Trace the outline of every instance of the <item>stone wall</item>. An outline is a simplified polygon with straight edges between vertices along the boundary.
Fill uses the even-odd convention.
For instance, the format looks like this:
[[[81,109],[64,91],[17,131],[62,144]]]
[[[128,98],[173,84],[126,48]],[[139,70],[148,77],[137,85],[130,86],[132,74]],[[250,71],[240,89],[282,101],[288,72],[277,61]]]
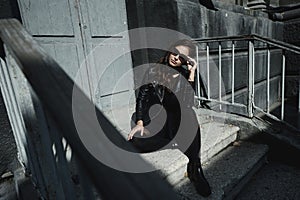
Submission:
[[[287,80],[288,81],[287,88],[287,96],[291,97],[299,95],[299,84],[300,78],[299,80],[300,70],[300,55],[295,54],[293,53],[287,52],[286,58]],[[285,22],[284,27],[284,41],[288,43],[293,44],[297,46],[300,46],[300,19],[294,19],[296,20],[292,20]]]

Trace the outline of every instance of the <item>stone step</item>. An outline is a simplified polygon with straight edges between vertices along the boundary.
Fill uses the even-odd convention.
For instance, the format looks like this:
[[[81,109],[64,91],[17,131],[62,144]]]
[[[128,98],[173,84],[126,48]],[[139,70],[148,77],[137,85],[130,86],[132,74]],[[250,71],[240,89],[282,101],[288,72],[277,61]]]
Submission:
[[[17,199],[17,195],[15,187],[15,185],[13,177],[7,177],[9,178],[0,179],[0,200],[10,200]]]
[[[234,126],[223,123],[225,122],[219,121],[217,122],[208,117],[202,117],[200,112],[196,112],[200,126],[201,130],[201,159],[203,163],[223,149],[231,143],[236,140],[239,127]],[[127,107],[123,107],[115,110],[107,111],[104,113],[107,117],[121,134],[122,134],[125,139],[130,130],[130,122],[131,116],[134,111],[134,105],[130,105]],[[170,156],[167,155],[166,157],[162,156],[165,153],[157,152],[151,153],[144,156],[146,160],[148,160],[152,163],[169,163],[182,156],[180,152],[176,153],[176,150],[173,150]],[[165,164],[162,165],[165,166]]]
[[[227,146],[231,143],[236,140],[237,135],[238,127],[236,127],[216,122],[209,122],[211,123],[201,124],[201,159],[202,163],[204,163],[221,151]],[[145,160],[149,162],[158,169],[159,169],[164,177],[168,176],[187,164],[188,160],[183,153],[176,149],[167,149],[169,150],[164,150],[151,153],[142,154],[142,156]]]
[[[184,177],[184,173],[186,170],[186,166],[184,165],[176,170],[169,174],[166,178],[177,192],[181,199],[188,199],[192,200],[197,199],[210,199],[214,200],[229,199],[233,199],[241,190],[250,179],[266,161],[266,156],[268,149],[268,145],[255,144],[246,142],[242,142],[240,146],[230,146],[220,153],[215,156],[207,162],[203,164],[204,173],[210,184],[212,189],[212,193],[210,197],[204,198],[198,195],[188,178]]]

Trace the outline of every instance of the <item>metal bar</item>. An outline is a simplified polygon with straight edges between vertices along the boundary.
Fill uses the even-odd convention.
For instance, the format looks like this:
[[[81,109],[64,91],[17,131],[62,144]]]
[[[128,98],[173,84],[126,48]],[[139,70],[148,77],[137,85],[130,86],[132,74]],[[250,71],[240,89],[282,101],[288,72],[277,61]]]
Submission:
[[[281,120],[284,120],[284,98],[285,94],[284,96],[285,92],[285,53],[283,50],[282,61],[282,86],[281,90],[282,88],[281,104],[282,104],[281,107]]]
[[[287,43],[285,43],[281,41],[273,39],[266,38],[261,36],[256,35],[252,35],[253,39],[264,42],[270,45],[281,48],[282,49],[287,50],[293,52],[297,54],[300,54],[300,47],[298,46]]]
[[[254,44],[253,46],[253,41],[249,41],[248,46],[248,116],[252,118],[253,116],[253,70],[254,66],[253,63],[253,50]]]
[[[218,61],[219,69],[219,99],[220,103],[222,100],[222,96],[221,98],[222,92],[221,88],[222,84],[221,85],[222,81],[222,63],[221,50],[222,46],[221,48],[221,44],[220,41],[218,46],[219,48],[219,57],[218,55],[219,63]],[[220,111],[222,108],[222,104],[219,105]]]
[[[252,94],[253,106],[255,103],[255,51],[254,42],[253,40],[252,51],[252,76],[253,74],[252,81],[253,79],[252,84],[253,84],[252,89]]]
[[[222,42],[236,40],[234,41],[249,40],[258,40],[274,46],[277,47],[299,54],[300,54],[300,47],[298,46],[286,43],[283,42],[278,40],[266,38],[258,35],[253,34],[251,35],[232,36],[217,37],[207,38],[196,38],[192,39],[194,40],[201,43],[201,42],[205,43],[210,42]]]
[[[197,66],[197,71],[196,75],[197,79],[197,94],[199,98],[201,96],[200,91],[200,74],[199,76],[200,72],[199,59],[199,48],[197,43],[196,48],[196,60],[197,64],[196,68]],[[200,100],[198,103],[198,107],[200,104]]]
[[[242,53],[248,50],[248,47],[243,47],[245,48],[235,46],[235,53],[239,52],[243,52]],[[227,53],[232,53],[232,47],[227,48],[223,46],[222,47],[222,54]],[[254,49],[256,49],[256,51],[262,51],[266,50],[267,46],[261,47],[263,46],[258,46]],[[218,49],[214,50],[215,49],[210,49],[210,54],[216,54],[218,53]],[[281,48],[277,47],[270,47],[270,50],[282,50]],[[198,44],[202,44],[204,43],[198,42]],[[199,49],[201,50],[200,46]]]
[[[236,40],[234,41],[242,40],[253,39],[253,36],[251,35],[242,35],[238,36],[228,36],[218,37],[202,38],[193,38],[193,40],[200,42],[216,42],[225,41],[229,41]]]
[[[236,103],[235,102],[235,97],[234,99],[235,94],[234,90],[235,80],[235,45],[233,40],[232,42],[232,93],[231,91],[232,95],[232,104]]]
[[[204,97],[197,97],[197,99],[207,101],[218,103],[224,104],[227,105],[234,105],[230,102],[226,101],[221,101],[213,99],[208,99]],[[234,106],[237,106],[246,108],[248,106],[239,103],[235,103]]]
[[[210,78],[209,73],[210,69],[209,71],[210,66],[209,61],[209,45],[207,42],[207,57],[206,55],[207,59],[207,67],[206,65],[207,69],[207,91],[208,99],[210,99]]]
[[[277,121],[282,121],[280,119],[273,115],[269,113],[267,113],[262,109],[254,105],[253,108],[257,110],[262,113],[263,113],[272,119],[276,120]]]
[[[269,113],[263,112],[265,111],[260,108],[255,106],[254,105],[254,109],[258,110],[258,111],[263,113],[267,116],[274,120],[282,123],[292,129],[297,132],[300,132],[300,130],[296,127],[295,127],[292,125],[284,121],[283,121],[275,116]]]
[[[300,114],[300,79],[298,79],[298,87],[299,85],[298,90],[298,111]]]
[[[267,113],[271,112],[270,111],[270,51],[269,46],[268,44],[267,57]]]

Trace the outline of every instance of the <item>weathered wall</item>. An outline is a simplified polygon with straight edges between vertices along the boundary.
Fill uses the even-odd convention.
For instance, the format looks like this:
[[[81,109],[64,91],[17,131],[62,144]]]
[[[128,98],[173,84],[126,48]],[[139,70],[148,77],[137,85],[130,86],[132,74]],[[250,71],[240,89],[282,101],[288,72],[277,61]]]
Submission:
[[[287,52],[286,61],[287,61],[286,65],[287,69],[287,82],[288,80],[287,89],[287,96],[297,96],[299,93],[299,84],[300,78],[299,80],[300,70],[300,55],[295,54],[293,53]],[[300,19],[295,19],[297,20],[293,20],[285,22],[284,29],[284,41],[295,45],[300,46]]]
[[[245,9],[241,6],[234,5],[227,2],[219,1],[213,1],[216,7],[219,8],[219,11],[214,11],[206,9],[205,7],[199,4],[198,0],[175,0],[171,1],[165,0],[157,0],[151,1],[137,0],[134,2],[128,2],[127,9],[129,10],[128,14],[129,20],[129,27],[132,28],[144,26],[149,27],[151,26],[168,28],[180,31],[192,37],[209,37],[216,36],[237,35],[255,33],[265,36],[271,37],[275,39],[282,39],[283,24],[279,22],[274,22],[268,19],[267,14],[260,11],[248,10]],[[142,16],[137,13],[143,13]],[[137,9],[140,11],[133,11]]]

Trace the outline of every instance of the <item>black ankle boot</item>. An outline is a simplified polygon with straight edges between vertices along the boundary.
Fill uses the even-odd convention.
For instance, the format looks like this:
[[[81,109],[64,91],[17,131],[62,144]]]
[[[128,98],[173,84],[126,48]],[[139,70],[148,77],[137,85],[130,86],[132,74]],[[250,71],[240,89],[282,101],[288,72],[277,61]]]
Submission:
[[[200,159],[195,161],[190,161],[187,166],[187,173],[188,177],[193,184],[194,184],[195,188],[199,194],[205,197],[207,197],[211,194],[211,190],[208,182],[204,176],[200,161]]]

